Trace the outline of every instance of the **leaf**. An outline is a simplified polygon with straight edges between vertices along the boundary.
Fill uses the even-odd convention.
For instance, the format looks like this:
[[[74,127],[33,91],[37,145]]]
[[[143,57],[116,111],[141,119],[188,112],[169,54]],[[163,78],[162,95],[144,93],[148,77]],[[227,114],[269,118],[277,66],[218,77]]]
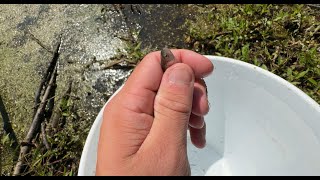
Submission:
[[[73,171],[72,168],[68,175],[69,176],[73,176]]]
[[[293,82],[294,77],[293,76],[293,72],[291,68],[287,68],[287,73],[286,71],[287,75],[287,80],[291,82],[292,80]]]
[[[67,100],[67,108],[68,108],[72,105],[72,101],[71,100]]]
[[[271,59],[272,58],[267,47],[265,45],[264,50],[264,52],[268,59]]]
[[[304,76],[308,73],[309,69],[305,70],[307,71],[303,71],[298,74],[295,78],[295,79],[299,79]]]
[[[134,49],[134,51],[136,51],[140,49],[141,45],[142,42],[139,42]]]
[[[67,117],[71,115],[67,112],[63,112],[62,115],[63,116]]]
[[[60,106],[62,110],[66,110],[68,107],[68,100],[66,98],[62,98],[60,105]]]
[[[317,86],[317,82],[312,78],[308,78],[308,81],[315,86]]]
[[[222,56],[222,54],[218,52],[216,52],[214,53],[218,56]]]
[[[299,82],[290,82],[294,85],[298,85],[302,83]]]
[[[267,21],[267,25],[270,26],[272,26],[272,21]]]
[[[287,76],[290,77],[292,76],[292,70],[293,69],[289,68],[287,70]]]
[[[254,65],[259,66],[260,64],[260,63],[255,56],[253,60]]]
[[[5,143],[9,142],[9,134],[5,135],[2,139],[2,144],[7,144]]]
[[[277,17],[272,21],[276,21],[275,22],[279,20],[283,19],[282,13],[281,15]]]
[[[246,44],[246,45],[242,47],[241,51],[243,60],[247,62],[249,58],[249,44]]]
[[[266,70],[268,70],[268,67],[264,64],[260,67]]]
[[[277,59],[278,61],[278,65],[283,65],[283,64],[285,61],[285,59],[280,56],[279,55]]]

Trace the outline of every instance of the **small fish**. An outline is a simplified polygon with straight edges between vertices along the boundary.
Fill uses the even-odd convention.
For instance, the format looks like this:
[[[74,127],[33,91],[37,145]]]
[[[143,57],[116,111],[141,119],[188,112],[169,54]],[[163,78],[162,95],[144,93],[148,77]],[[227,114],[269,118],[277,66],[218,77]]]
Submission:
[[[167,48],[163,48],[161,51],[161,66],[164,73],[165,71],[165,70],[171,66],[176,63],[179,63],[178,59],[177,61],[176,59],[172,52]]]

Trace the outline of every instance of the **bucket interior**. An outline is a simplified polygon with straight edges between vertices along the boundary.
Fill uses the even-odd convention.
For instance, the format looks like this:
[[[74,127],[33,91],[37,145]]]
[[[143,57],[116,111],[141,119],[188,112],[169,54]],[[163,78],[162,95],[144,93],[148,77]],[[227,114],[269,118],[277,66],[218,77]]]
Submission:
[[[194,148],[188,136],[188,156],[192,175],[320,175],[320,108],[318,104],[293,85],[273,74],[250,64],[227,58],[212,56],[207,56],[215,65],[214,73],[205,79],[207,83],[210,106],[210,111],[205,117],[207,128],[206,138],[207,142],[206,147],[202,149]],[[98,116],[89,134],[81,159],[79,170],[79,175],[95,175],[95,170],[97,145],[102,115],[102,111]]]

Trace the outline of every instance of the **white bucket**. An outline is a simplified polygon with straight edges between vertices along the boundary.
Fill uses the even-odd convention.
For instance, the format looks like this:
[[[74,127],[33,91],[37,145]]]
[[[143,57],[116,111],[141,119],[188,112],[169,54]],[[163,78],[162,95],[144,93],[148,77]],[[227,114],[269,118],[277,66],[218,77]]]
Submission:
[[[256,66],[240,61],[228,58],[213,56],[206,56],[212,61],[215,67],[214,73],[205,79],[208,87],[208,95],[211,107],[210,111],[205,118],[207,125],[207,146],[203,149],[195,149],[188,138],[188,154],[192,175],[320,175],[320,105],[296,87],[283,79],[271,73]],[[102,120],[102,109],[91,129],[82,153],[78,175],[83,176],[95,175],[97,148],[100,127]]]

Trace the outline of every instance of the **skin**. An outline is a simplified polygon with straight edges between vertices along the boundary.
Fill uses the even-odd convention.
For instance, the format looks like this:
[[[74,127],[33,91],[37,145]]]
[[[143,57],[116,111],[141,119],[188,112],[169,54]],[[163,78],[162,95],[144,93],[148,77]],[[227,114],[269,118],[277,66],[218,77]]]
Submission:
[[[205,57],[192,51],[180,49],[173,49],[171,52],[177,63],[173,63],[164,70],[162,68],[164,63],[161,63],[161,53],[158,51],[147,54],[135,69],[121,90],[108,104],[104,110],[103,121],[101,127],[98,148],[98,154],[96,170],[96,175],[190,175],[190,167],[187,155],[187,135],[188,129],[190,134],[192,143],[199,148],[205,147],[205,132],[206,128],[203,116],[208,113],[209,108],[205,85],[202,78],[210,74],[213,70],[213,64]]]

